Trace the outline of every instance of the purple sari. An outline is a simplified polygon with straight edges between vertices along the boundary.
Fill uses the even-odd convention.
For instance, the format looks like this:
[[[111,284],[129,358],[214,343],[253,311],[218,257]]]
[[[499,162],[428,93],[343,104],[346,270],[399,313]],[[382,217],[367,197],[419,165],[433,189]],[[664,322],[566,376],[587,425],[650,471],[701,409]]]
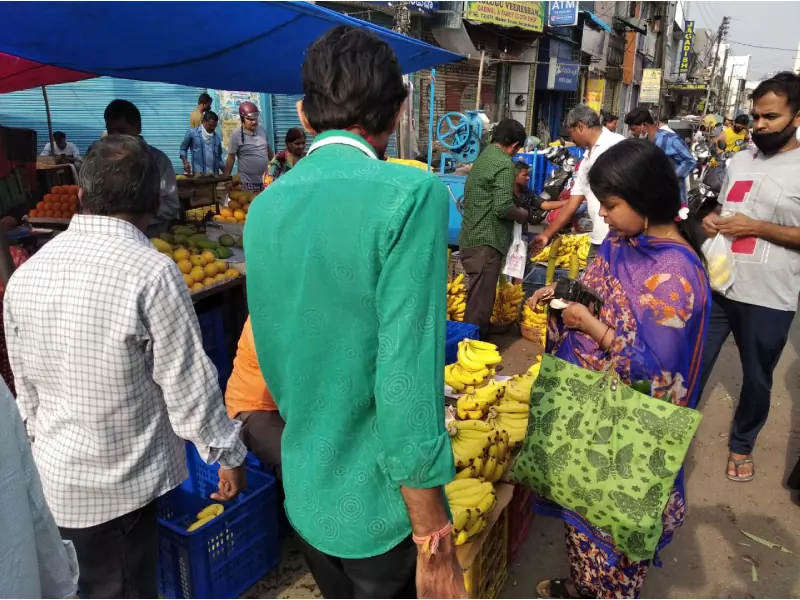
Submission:
[[[583,332],[566,329],[556,316],[549,321],[547,352],[588,370],[603,371],[612,363],[623,382],[630,383],[645,380],[652,381],[651,394],[656,397],[666,397],[671,394],[675,404],[696,408],[700,393],[699,381],[704,340],[711,307],[711,296],[707,274],[700,259],[688,246],[671,240],[640,235],[634,238],[621,238],[611,234],[602,244],[595,259],[582,277],[582,282],[600,294],[604,303],[599,319],[614,329],[614,339],[608,352],[602,351],[594,340]],[[632,563],[618,551],[612,538],[596,529],[579,514],[536,497],[533,509],[538,513],[562,518],[581,541],[581,551],[600,553],[609,571],[639,568],[642,563]],[[670,542],[674,531],[683,521],[684,508],[683,468],[664,513],[664,529],[659,545],[659,550]],[[607,573],[597,578],[600,586],[606,586]]]

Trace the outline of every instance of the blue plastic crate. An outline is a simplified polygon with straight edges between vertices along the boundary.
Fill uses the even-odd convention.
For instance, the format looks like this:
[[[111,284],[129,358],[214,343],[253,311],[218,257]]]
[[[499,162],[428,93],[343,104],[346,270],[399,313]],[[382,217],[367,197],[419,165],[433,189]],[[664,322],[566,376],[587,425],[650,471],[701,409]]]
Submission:
[[[477,325],[453,321],[447,321],[446,328],[445,364],[451,364],[457,361],[458,342],[465,338],[478,339],[479,333]]]
[[[221,308],[215,308],[198,314],[198,319],[202,335],[204,349],[218,371],[218,377],[221,388],[224,393],[232,368],[232,363],[229,358],[223,323],[223,314]]]
[[[223,514],[193,532],[187,533],[186,528],[195,521],[198,512],[213,502],[208,496],[218,488],[217,465],[207,465],[201,460],[194,447],[187,443],[187,463],[189,479],[159,500],[159,560],[158,579],[160,596],[167,598],[236,598],[245,592],[278,564],[280,558],[275,479],[268,473],[248,468],[246,489],[234,500],[226,503]]]

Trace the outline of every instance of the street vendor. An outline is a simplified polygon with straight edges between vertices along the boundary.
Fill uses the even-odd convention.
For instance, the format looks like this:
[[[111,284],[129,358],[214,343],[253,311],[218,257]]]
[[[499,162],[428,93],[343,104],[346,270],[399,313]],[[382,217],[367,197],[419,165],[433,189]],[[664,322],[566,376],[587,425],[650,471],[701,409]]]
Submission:
[[[55,148],[52,147],[50,142],[46,143],[40,156],[57,156],[64,162],[73,164],[79,168],[81,157],[80,152],[75,144],[67,141],[65,132],[57,131],[53,133],[53,140],[55,144]]]
[[[158,167],[160,175],[160,202],[156,215],[151,218],[147,230],[148,237],[155,237],[167,231],[171,221],[178,218],[180,209],[180,202],[178,197],[176,176],[171,161],[164,152],[144,142]],[[127,100],[115,99],[105,108],[104,117],[108,135],[118,134],[135,136],[144,141],[141,135],[142,130],[141,115],[137,107]]]
[[[277,153],[271,160],[267,168],[266,178],[270,183],[286,173],[302,158],[305,152],[306,144],[306,136],[304,130],[298,127],[294,127],[289,129],[286,135],[285,142],[286,150]]]
[[[224,167],[222,156],[222,144],[221,137],[216,131],[219,120],[217,114],[209,110],[203,114],[201,125],[188,130],[180,147],[180,157],[183,163],[185,174],[190,175],[214,175],[220,172]],[[188,151],[191,151],[191,164],[188,159]]]
[[[245,190],[260,193],[263,189],[263,179],[268,163],[274,157],[268,143],[266,130],[259,123],[260,111],[254,103],[249,101],[244,101],[239,106],[240,126],[234,129],[230,137],[227,160],[224,169],[224,176],[230,176],[237,158],[240,186]]]

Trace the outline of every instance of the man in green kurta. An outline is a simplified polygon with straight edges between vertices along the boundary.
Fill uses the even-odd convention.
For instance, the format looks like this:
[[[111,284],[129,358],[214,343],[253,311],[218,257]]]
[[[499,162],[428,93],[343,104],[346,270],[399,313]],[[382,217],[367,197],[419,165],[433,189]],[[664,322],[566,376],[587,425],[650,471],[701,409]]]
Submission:
[[[481,339],[487,339],[490,333],[490,319],[492,315],[497,284],[505,256],[511,244],[514,222],[525,223],[530,219],[529,210],[516,206],[514,199],[514,186],[515,174],[512,158],[524,144],[526,136],[524,126],[512,119],[506,119],[497,124],[492,133],[492,142],[482,152],[471,168],[465,184],[464,213],[459,242],[460,258],[468,279],[467,303],[464,321],[479,326]]]
[[[381,161],[407,94],[396,57],[388,44],[364,30],[338,26],[309,48],[302,72],[304,96],[297,109],[305,128],[318,134],[305,159],[264,191],[252,204],[244,234],[248,271],[248,298],[259,365],[286,425],[282,439],[282,468],[288,518],[302,540],[308,564],[324,597],[465,597],[451,535],[444,535],[431,561],[414,541],[447,529],[448,518],[442,486],[454,478],[452,449],[444,424],[443,382],[445,325],[448,194],[442,183],[431,173]]]

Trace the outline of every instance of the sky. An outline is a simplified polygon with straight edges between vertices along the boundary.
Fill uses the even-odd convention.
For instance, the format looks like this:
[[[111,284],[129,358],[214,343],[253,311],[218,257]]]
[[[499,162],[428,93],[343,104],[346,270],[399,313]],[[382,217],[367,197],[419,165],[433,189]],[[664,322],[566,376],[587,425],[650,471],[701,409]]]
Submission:
[[[731,55],[752,55],[747,79],[758,79],[766,73],[773,71],[792,70],[800,36],[800,2],[794,1],[699,1],[691,0],[688,4],[687,20],[696,20],[696,28],[706,28],[716,31],[724,15],[731,17],[728,39],[731,44]],[[744,44],[764,47],[760,48],[745,46]]]

